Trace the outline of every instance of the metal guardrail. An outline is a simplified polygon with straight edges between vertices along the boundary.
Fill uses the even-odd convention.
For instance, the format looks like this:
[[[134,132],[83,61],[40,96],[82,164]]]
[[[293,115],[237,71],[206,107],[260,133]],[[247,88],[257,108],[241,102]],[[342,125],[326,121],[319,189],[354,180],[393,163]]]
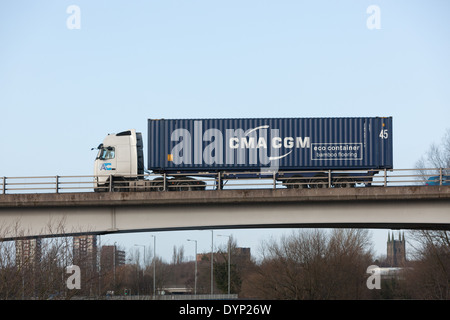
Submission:
[[[281,171],[272,173],[263,172],[259,173],[251,172],[202,173],[190,174],[188,178],[185,174],[173,174],[169,176],[156,174],[149,174],[126,177],[126,181],[116,178],[112,175],[101,176],[113,182],[99,188],[95,183],[100,176],[87,175],[83,176],[48,176],[26,177],[0,177],[0,194],[23,193],[59,193],[104,191],[108,192],[119,191],[171,191],[194,190],[249,189],[259,188],[268,189],[291,188],[321,188],[379,186],[383,187],[398,186],[443,185],[450,185],[450,168],[424,168],[418,169],[370,170],[366,171],[357,170],[351,171],[311,171],[285,172]],[[196,186],[193,181],[202,184]],[[312,174],[316,177],[308,177]]]

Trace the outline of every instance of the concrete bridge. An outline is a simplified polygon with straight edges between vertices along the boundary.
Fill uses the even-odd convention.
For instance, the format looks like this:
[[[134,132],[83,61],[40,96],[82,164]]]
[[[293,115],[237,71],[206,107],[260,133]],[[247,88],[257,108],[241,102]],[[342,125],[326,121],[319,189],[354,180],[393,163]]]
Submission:
[[[404,187],[329,188],[321,189],[266,189],[202,191],[156,192],[135,192],[8,194],[0,195],[0,239],[7,240],[39,236],[45,237],[52,236],[87,234],[98,234],[171,230],[260,228],[281,227],[295,228],[330,227],[390,228],[395,229],[450,229],[450,186],[408,186]]]

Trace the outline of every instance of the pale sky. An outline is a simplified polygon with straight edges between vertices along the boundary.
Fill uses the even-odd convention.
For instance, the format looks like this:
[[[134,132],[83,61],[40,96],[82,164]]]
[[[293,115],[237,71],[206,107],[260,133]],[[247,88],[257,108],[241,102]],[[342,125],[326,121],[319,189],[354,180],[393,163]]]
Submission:
[[[90,150],[101,142],[106,134],[134,128],[145,133],[148,118],[287,117],[392,116],[394,125],[394,168],[412,168],[431,143],[439,142],[449,124],[450,114],[450,2],[446,0],[417,1],[327,0],[318,1],[282,0],[135,0],[131,1],[97,0],[1,0],[0,9],[0,176],[92,175],[95,152]],[[159,252],[171,257],[173,245],[184,245],[186,253],[190,245],[184,238],[205,238],[198,251],[207,251],[210,247],[210,231],[199,231],[187,234],[183,232],[158,233]],[[250,246],[271,235],[273,230],[229,231],[221,234],[234,234],[240,246]],[[148,233],[128,237],[127,243],[153,245]],[[387,233],[384,229],[376,238],[376,249],[385,254]],[[367,9],[374,5],[379,15]],[[272,234],[289,233],[289,229],[278,231]],[[226,242],[226,238],[216,238],[216,242]]]

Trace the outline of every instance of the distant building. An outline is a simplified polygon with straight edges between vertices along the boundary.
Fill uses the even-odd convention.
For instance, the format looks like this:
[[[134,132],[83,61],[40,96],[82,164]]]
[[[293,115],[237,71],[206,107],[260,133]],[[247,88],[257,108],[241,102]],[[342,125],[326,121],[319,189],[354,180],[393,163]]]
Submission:
[[[388,236],[387,247],[387,252],[386,265],[390,267],[405,267],[406,263],[406,243],[404,235],[399,234],[399,239],[397,240],[394,239],[394,234],[392,234],[392,239],[389,232]]]
[[[251,256],[250,253],[250,248],[239,247],[235,247],[231,252],[232,257],[232,261],[237,262],[245,262],[250,261]],[[211,253],[200,253],[202,254],[197,254],[196,258],[197,262],[204,261],[210,261]],[[214,253],[214,260],[217,261],[218,257],[217,253]]]
[[[16,256],[15,254],[16,262],[16,266],[20,267],[24,266],[25,267],[29,267],[38,265],[41,260],[41,238],[33,238],[35,239],[30,239],[16,240],[15,242]]]
[[[116,268],[125,264],[125,251],[121,250],[117,250],[117,248],[114,244],[109,246],[102,246],[101,251],[101,258],[100,256],[101,269],[104,271],[114,270],[113,269],[115,266]]]
[[[235,248],[236,252],[234,254],[239,258],[245,260],[250,260],[251,256],[250,252],[250,248],[242,247],[239,247]]]
[[[80,268],[85,268],[93,270],[97,270],[97,235],[82,235],[78,236],[73,236],[73,258],[74,264],[80,266]]]

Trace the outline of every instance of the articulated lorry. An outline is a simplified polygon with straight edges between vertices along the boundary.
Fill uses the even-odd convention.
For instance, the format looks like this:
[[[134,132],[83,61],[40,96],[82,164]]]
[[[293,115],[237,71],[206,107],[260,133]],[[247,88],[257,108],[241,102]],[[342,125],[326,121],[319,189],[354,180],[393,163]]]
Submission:
[[[231,119],[149,119],[146,138],[147,148],[146,153],[147,157],[146,168],[144,158],[144,139],[142,133],[132,129],[115,134],[109,134],[99,146],[94,169],[96,191],[105,191],[117,188],[122,191],[177,190],[204,190],[206,185],[200,177],[216,177],[217,188],[222,188],[227,180],[244,177],[249,178],[269,177],[281,182],[286,188],[351,187],[358,183],[371,184],[373,176],[381,170],[393,169],[393,136],[392,117],[354,117],[352,118],[253,118]],[[152,173],[151,180],[146,173]]]

